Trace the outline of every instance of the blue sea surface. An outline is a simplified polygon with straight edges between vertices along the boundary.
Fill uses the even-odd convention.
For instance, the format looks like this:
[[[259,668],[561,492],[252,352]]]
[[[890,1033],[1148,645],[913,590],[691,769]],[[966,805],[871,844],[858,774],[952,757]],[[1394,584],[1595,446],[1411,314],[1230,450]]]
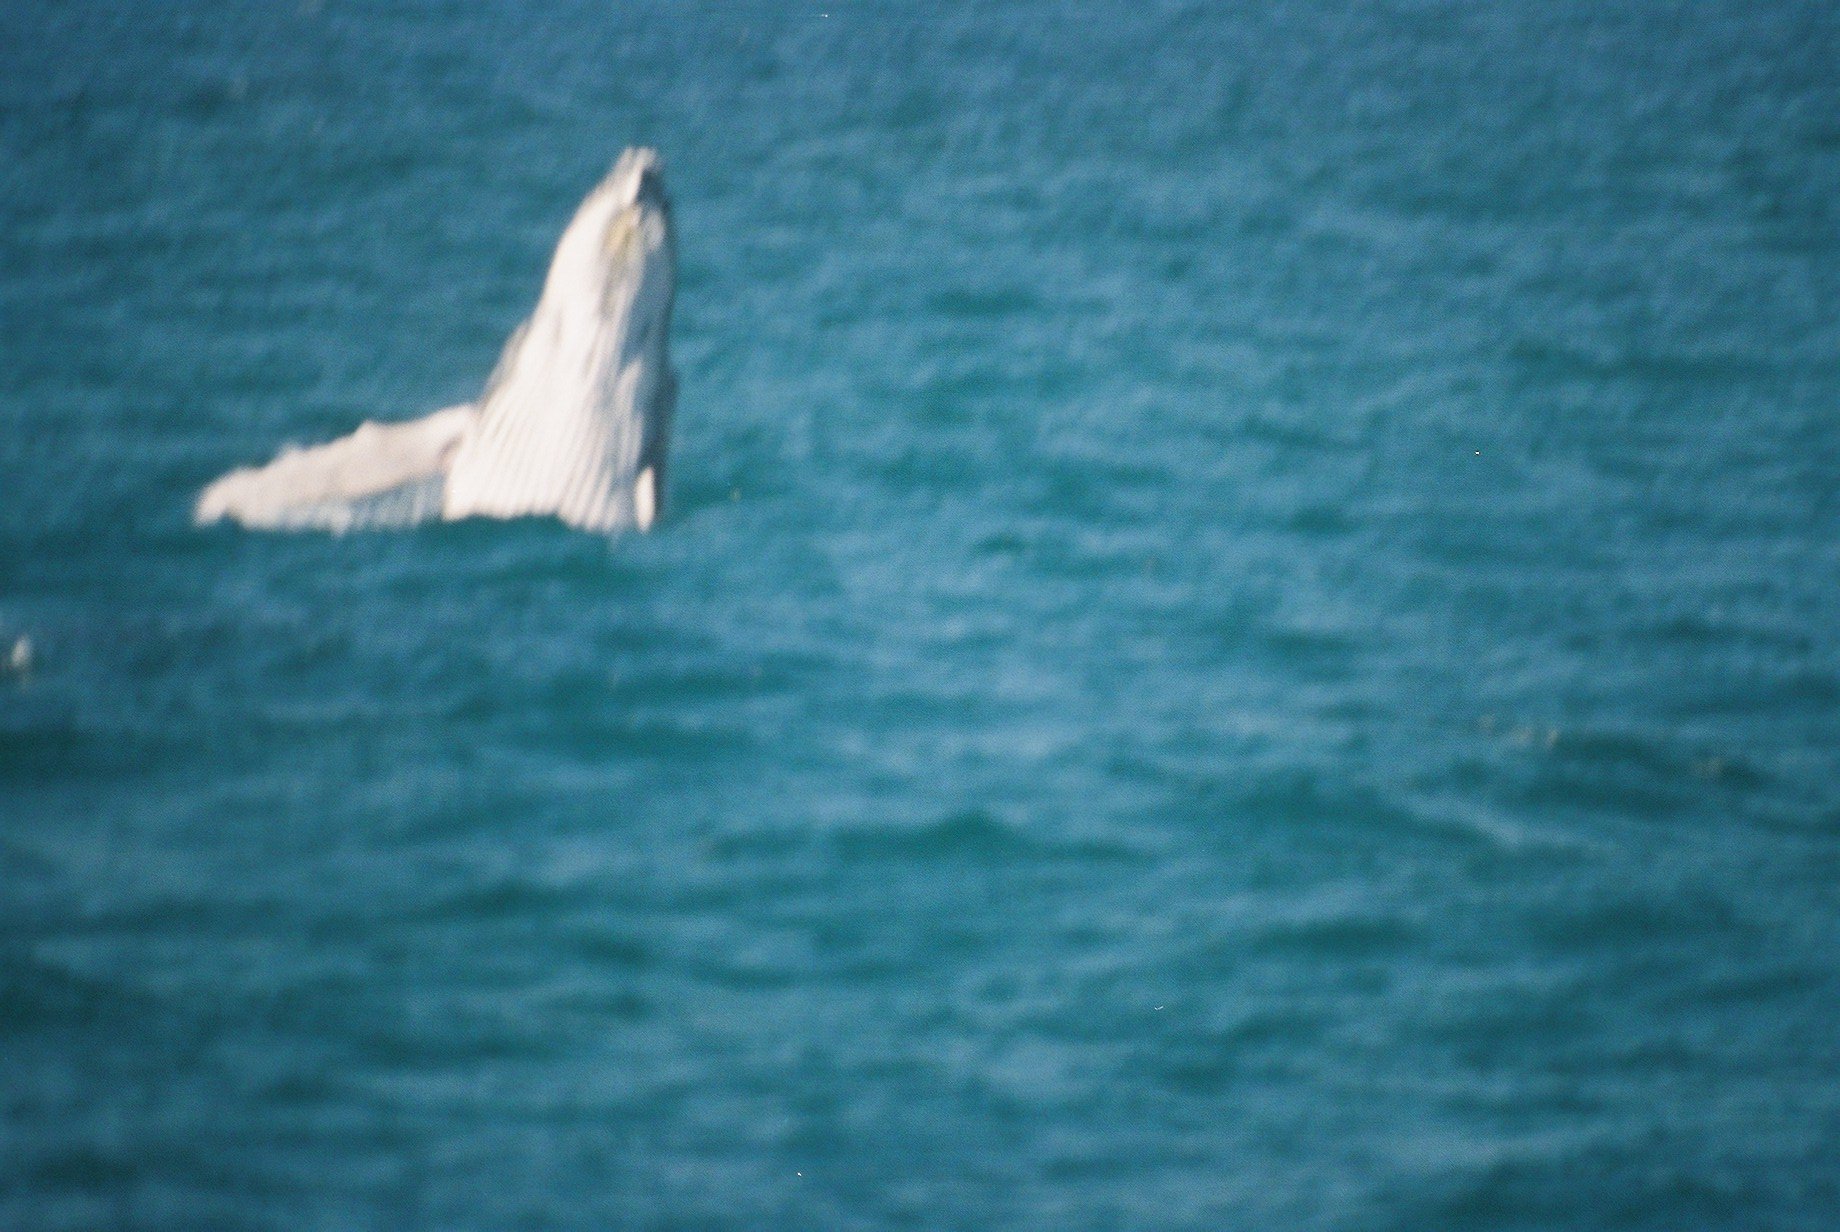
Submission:
[[[79,3],[0,5],[0,1226],[23,1229],[1540,1229],[1832,1229],[1840,1202],[1840,13],[1826,0],[1151,3],[382,1]],[[606,540],[533,519],[333,536],[193,527],[199,487],[234,465],[474,397],[535,294],[561,226],[625,145],[659,146],[678,227],[678,407],[669,516],[653,534]]]

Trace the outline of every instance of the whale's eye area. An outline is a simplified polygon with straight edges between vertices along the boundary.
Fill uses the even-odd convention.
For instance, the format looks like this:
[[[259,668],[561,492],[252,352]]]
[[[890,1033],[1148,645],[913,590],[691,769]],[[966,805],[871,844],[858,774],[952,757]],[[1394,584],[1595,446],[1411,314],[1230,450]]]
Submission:
[[[635,204],[646,203],[655,205],[662,201],[663,194],[659,176],[656,167],[648,164],[641,172],[633,197]]]
[[[629,255],[634,247],[638,232],[637,212],[629,207],[618,212],[609,222],[604,237],[604,250],[606,254],[620,260]]]

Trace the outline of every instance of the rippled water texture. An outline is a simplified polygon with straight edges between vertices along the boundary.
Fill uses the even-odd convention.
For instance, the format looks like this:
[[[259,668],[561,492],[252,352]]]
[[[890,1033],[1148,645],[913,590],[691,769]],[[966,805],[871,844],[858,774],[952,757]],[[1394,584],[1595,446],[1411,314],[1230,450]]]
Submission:
[[[1840,17],[1823,3],[713,4],[9,5],[0,10],[0,652],[27,639],[0,697],[0,1225],[34,1229],[1828,1229],[1840,1195]],[[657,533],[609,542],[537,520],[348,535],[260,535],[188,524],[198,487],[235,464],[474,397],[579,198],[632,142],[662,148],[680,237],[673,512]]]

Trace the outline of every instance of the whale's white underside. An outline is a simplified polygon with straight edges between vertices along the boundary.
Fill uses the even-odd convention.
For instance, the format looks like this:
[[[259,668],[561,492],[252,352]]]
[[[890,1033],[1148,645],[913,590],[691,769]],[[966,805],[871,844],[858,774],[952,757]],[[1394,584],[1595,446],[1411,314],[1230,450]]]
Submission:
[[[399,424],[366,423],[349,436],[318,447],[286,450],[267,465],[231,471],[202,490],[194,512],[200,524],[228,519],[253,528],[345,530],[470,517],[554,516],[570,526],[599,531],[650,527],[660,508],[675,384],[668,357],[668,330],[674,287],[672,239],[657,155],[651,150],[629,149],[579,209],[560,240],[535,311],[511,337],[479,401]]]

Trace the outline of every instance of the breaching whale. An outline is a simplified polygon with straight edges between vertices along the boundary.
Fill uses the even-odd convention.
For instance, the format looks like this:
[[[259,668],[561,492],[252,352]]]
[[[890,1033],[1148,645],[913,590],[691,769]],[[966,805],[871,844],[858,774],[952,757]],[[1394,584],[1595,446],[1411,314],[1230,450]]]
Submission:
[[[405,423],[366,423],[350,435],[318,447],[286,450],[267,465],[234,470],[205,487],[197,500],[194,519],[201,524],[228,519],[249,527],[347,529],[470,517],[554,516],[573,527],[602,532],[649,528],[662,508],[669,429],[676,395],[667,338],[674,291],[673,241],[659,158],[654,150],[632,147],[586,198],[558,242],[537,306],[510,338],[479,400]]]

